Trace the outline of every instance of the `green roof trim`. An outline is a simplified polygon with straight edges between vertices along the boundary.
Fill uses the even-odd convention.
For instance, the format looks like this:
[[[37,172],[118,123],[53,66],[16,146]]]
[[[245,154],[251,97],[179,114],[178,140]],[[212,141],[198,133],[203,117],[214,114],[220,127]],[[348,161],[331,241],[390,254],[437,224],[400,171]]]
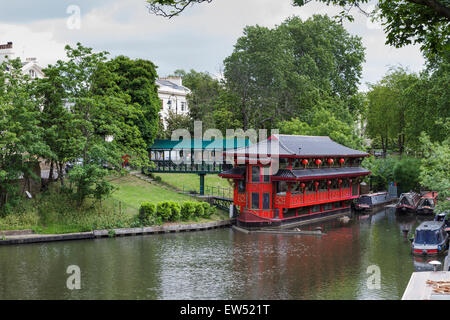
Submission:
[[[247,147],[251,145],[250,139],[223,139],[209,140],[191,139],[177,140],[179,141],[168,140],[156,139],[152,145],[147,149],[152,150],[167,150],[190,149],[194,149],[198,150],[201,148],[202,150],[211,149],[223,149],[223,150],[231,148],[234,149],[238,148]]]

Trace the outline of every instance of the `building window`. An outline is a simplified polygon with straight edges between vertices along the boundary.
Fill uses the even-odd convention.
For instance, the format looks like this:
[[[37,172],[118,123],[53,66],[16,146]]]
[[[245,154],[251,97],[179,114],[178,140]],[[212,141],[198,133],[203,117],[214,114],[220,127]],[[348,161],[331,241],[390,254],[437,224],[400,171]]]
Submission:
[[[251,196],[251,208],[254,209],[259,209],[260,207],[259,197],[259,193],[252,193]]]
[[[253,181],[251,182],[256,182],[256,183],[260,182],[260,167],[258,166],[252,166],[252,171],[251,169],[252,176],[251,180]]]
[[[238,183],[238,193],[245,193],[245,180],[239,180]]]
[[[168,100],[167,105],[168,105],[168,109],[171,110],[172,105],[172,101],[170,100]]]
[[[181,102],[181,111],[184,112],[185,110],[185,102]]]
[[[322,192],[328,191],[328,189],[327,180],[321,180],[319,184],[319,191]]]
[[[277,185],[277,194],[282,195],[286,194],[288,188],[287,187],[287,183],[284,181],[279,181]]]
[[[306,194],[311,194],[316,192],[316,188],[314,184],[314,181],[310,181],[306,183]]]
[[[311,211],[312,213],[319,212],[320,212],[320,205],[315,205],[317,206],[313,206],[311,207]]]
[[[264,210],[269,209],[270,209],[270,193],[263,193],[263,208]]]
[[[36,74],[34,70],[32,69],[28,71],[30,72],[29,73],[30,77],[34,79],[36,76]]]
[[[270,182],[270,167],[268,166],[264,167],[262,167],[263,182]]]

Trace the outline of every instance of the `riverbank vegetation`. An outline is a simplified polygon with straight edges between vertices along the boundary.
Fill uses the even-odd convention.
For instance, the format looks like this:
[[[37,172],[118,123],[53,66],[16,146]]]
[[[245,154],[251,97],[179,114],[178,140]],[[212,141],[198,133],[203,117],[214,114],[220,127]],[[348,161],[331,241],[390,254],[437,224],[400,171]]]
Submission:
[[[8,214],[0,217],[0,230],[14,230],[33,229],[36,233],[51,234],[56,234],[88,231],[106,229],[139,227],[170,223],[208,222],[227,219],[227,214],[204,202],[196,201],[191,197],[164,188],[159,186],[150,184],[132,176],[108,176],[107,178],[115,188],[111,196],[100,201],[92,198],[85,201],[82,207],[77,207],[70,195],[61,190],[59,184],[54,184],[46,191],[37,195],[34,199],[23,199],[16,205],[14,214]],[[142,207],[146,208],[151,207],[155,208],[153,214],[142,216]],[[161,199],[173,199],[165,202]]]

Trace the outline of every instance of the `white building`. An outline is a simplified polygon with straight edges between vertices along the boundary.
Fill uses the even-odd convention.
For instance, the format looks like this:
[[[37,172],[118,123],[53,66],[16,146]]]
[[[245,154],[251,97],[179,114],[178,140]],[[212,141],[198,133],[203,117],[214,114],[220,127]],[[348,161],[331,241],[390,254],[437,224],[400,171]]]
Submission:
[[[156,83],[158,86],[158,95],[160,99],[162,105],[162,109],[160,112],[160,116],[163,120],[164,125],[166,125],[166,119],[171,111],[176,114],[187,115],[189,114],[189,108],[187,100],[187,96],[191,93],[190,89],[182,85],[182,77],[172,76],[170,77],[156,79]]]
[[[44,74],[41,67],[38,64],[36,58],[27,58],[25,62],[22,62],[22,70],[23,74],[28,74],[32,79],[39,78],[43,78]],[[9,59],[15,59],[16,57],[12,42],[9,42],[5,44],[0,44],[0,64]]]

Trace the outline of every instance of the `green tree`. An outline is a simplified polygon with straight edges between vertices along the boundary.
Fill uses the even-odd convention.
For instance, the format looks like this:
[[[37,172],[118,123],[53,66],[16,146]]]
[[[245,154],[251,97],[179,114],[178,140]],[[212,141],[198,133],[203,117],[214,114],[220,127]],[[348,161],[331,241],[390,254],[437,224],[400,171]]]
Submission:
[[[78,43],[75,48],[66,45],[67,60],[58,62],[49,68],[52,75],[48,81],[56,81],[57,86],[61,85],[64,92],[62,96],[64,104],[70,114],[70,128],[72,136],[61,138],[71,143],[73,155],[82,159],[82,165],[74,168],[67,176],[74,187],[73,196],[78,206],[82,205],[86,197],[92,196],[100,200],[112,190],[104,178],[109,173],[102,168],[105,164],[117,168],[121,168],[122,158],[125,153],[131,156],[130,163],[141,165],[148,161],[146,146],[135,120],[143,115],[142,110],[138,110],[128,94],[124,93],[116,83],[116,76],[105,63],[107,58],[107,52],[96,53]],[[54,104],[47,104],[50,109]],[[64,162],[65,159],[57,159]]]
[[[158,96],[156,81],[157,76],[156,67],[153,63],[147,60],[139,59],[133,60],[124,56],[119,56],[107,62],[108,69],[114,74],[113,81],[122,92],[130,96],[130,101],[139,112],[143,115],[130,120],[138,127],[147,146],[151,145],[156,136],[158,131],[159,113],[161,109],[161,103]]]
[[[28,76],[24,76],[21,69],[22,65],[19,59],[3,62],[0,66],[0,177],[0,207],[4,212],[10,210],[17,202],[21,193],[17,181],[28,176],[38,179],[32,172],[32,168],[38,161],[39,157],[49,156],[50,150],[42,139],[44,132],[40,125],[40,106],[42,102],[36,90],[36,83]]]
[[[279,26],[273,29],[257,26],[245,27],[244,36],[238,39],[233,54],[224,60],[224,72],[226,88],[236,99],[236,104],[229,107],[229,111],[236,114],[244,129],[253,128],[270,128],[278,121],[298,117],[302,120],[308,120],[317,106],[334,108],[338,117],[350,122],[349,104],[355,110],[360,110],[361,106],[355,106],[360,100],[355,98],[361,73],[361,65],[364,60],[364,51],[359,38],[349,35],[343,27],[326,16],[316,16],[305,21],[295,17],[288,19]]]
[[[423,156],[420,168],[420,173],[419,178],[422,186],[428,189],[439,193],[438,211],[450,209],[450,201],[447,199],[450,198],[450,177],[449,173],[450,163],[450,136],[441,142],[432,142],[427,134],[422,133],[420,140],[423,147]],[[450,123],[448,120],[444,126],[448,133],[450,130]]]
[[[346,123],[335,118],[333,114],[329,111],[323,109],[316,111],[310,123],[304,122],[296,118],[289,121],[283,121],[279,123],[279,127],[280,133],[287,134],[296,135],[329,136],[334,141],[351,148],[358,149],[364,149],[362,139],[358,136],[354,127]]]

